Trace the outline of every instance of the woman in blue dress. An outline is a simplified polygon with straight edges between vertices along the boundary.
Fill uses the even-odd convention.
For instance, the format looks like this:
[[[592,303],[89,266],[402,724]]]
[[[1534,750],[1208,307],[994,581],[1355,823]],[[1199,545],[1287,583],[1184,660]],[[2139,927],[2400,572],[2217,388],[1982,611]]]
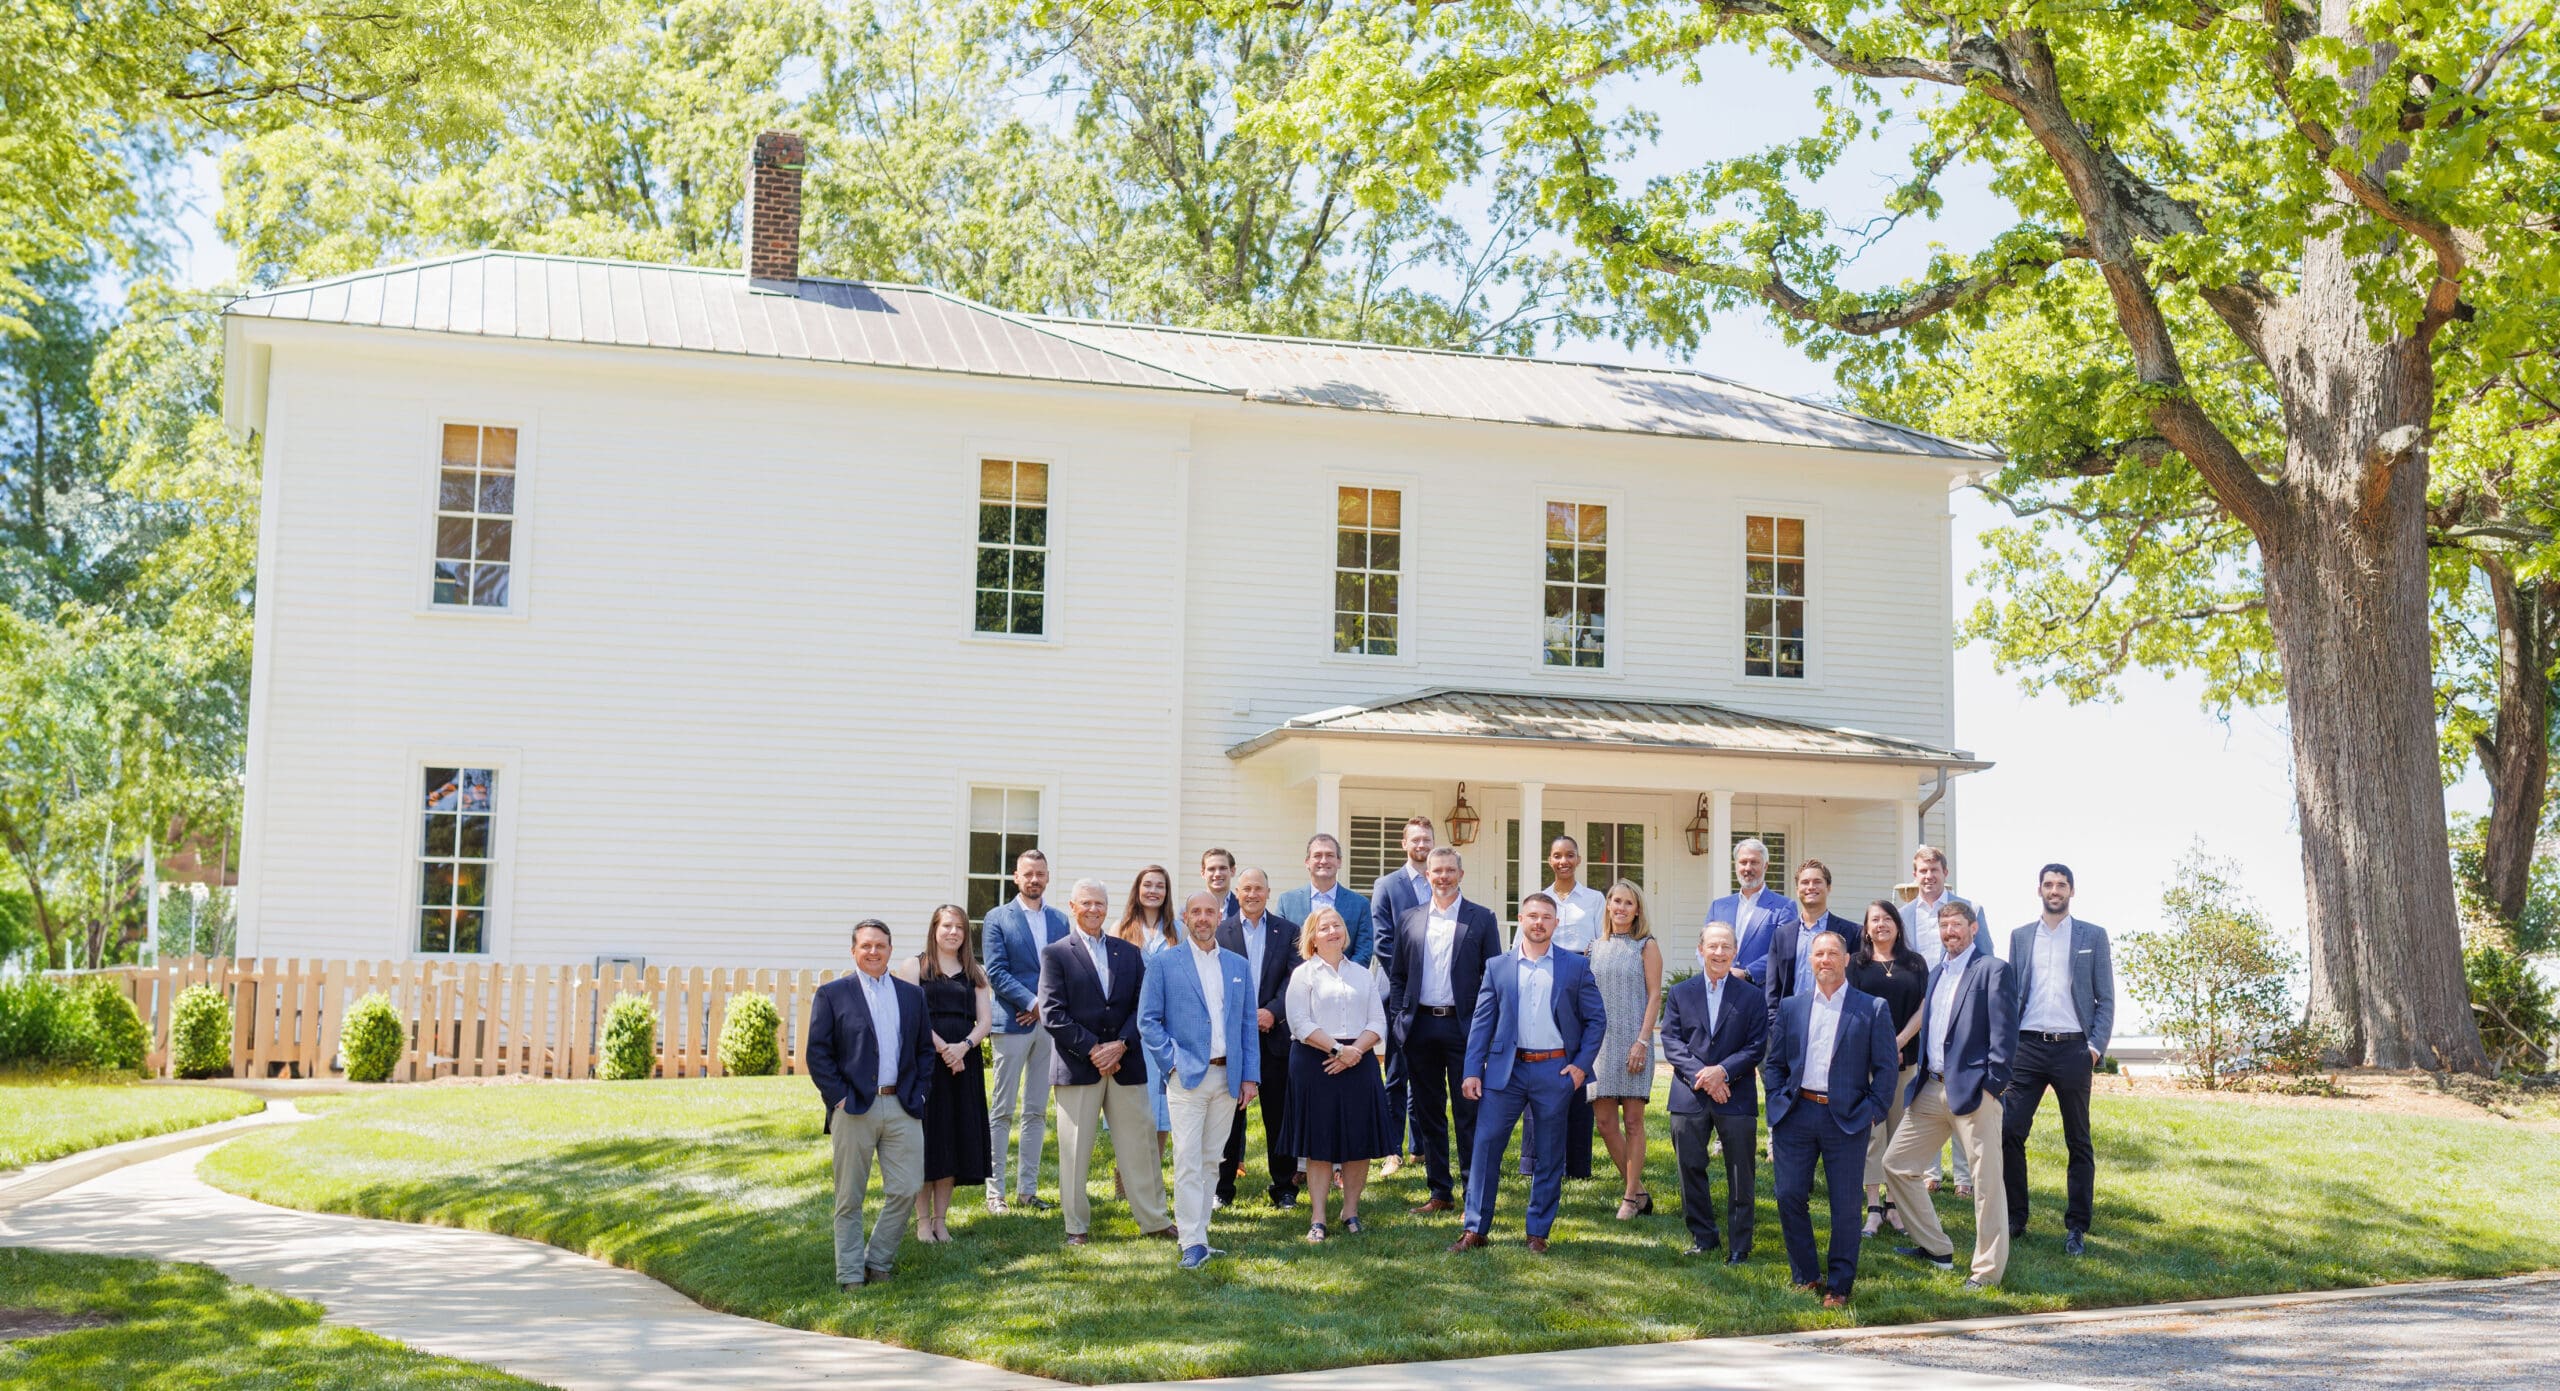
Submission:
[[[1139,872],[1126,901],[1123,917],[1114,929],[1114,935],[1138,948],[1150,962],[1160,952],[1173,947],[1180,939],[1180,919],[1170,905],[1171,886],[1168,872],[1162,866],[1150,865]],[[1169,1152],[1170,1115],[1163,1077],[1150,1068],[1147,1086],[1153,1110],[1160,1164]]]

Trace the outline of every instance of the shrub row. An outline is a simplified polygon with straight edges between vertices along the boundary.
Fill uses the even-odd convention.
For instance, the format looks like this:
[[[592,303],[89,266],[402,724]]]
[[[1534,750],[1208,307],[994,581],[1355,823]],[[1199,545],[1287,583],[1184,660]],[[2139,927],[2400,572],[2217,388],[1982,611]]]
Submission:
[[[137,1074],[142,1070],[149,1047],[149,1034],[133,1004],[109,977],[95,976],[68,981],[33,975],[0,982],[0,1064]]]

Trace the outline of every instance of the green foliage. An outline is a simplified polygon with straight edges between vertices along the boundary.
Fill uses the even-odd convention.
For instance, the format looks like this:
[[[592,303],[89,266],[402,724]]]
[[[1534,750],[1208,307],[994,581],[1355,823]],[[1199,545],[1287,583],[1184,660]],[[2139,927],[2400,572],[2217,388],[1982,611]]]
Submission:
[[[729,998],[718,1049],[723,1074],[733,1076],[765,1076],[777,1074],[780,1068],[779,1041],[780,1017],[770,996],[755,992],[742,992]]]
[[[231,1075],[231,1047],[235,1021],[232,1003],[223,992],[208,984],[196,984],[180,992],[173,1006],[170,1044],[175,1075],[182,1078],[204,1078]]]
[[[2216,1089],[2238,1075],[2276,1065],[2299,1065],[2307,1051],[2315,1063],[2321,1039],[2306,1032],[2292,998],[2298,964],[2292,952],[2277,939],[2264,916],[2238,887],[2237,865],[2209,858],[2198,848],[2180,863],[2177,879],[2163,897],[2168,930],[2134,937],[2123,952],[2128,993],[2144,1006],[2154,1026],[2178,1054],[2192,1080]]]
[[[626,992],[618,994],[607,1012],[599,1077],[604,1080],[644,1080],[654,1075],[659,1018],[655,1004],[646,996]]]
[[[2487,940],[2474,939],[2466,948],[2464,958],[2470,1000],[2492,1061],[2500,1072],[2545,1072],[2560,1067],[2560,995],[2526,957]]]
[[[407,1026],[388,997],[378,990],[364,995],[346,1014],[340,1036],[346,1075],[351,1082],[379,1083],[389,1079],[407,1043]]]
[[[96,1066],[100,1048],[97,1016],[78,987],[50,977],[29,974],[0,980],[0,1062],[61,1069],[86,1069]]]
[[[136,1005],[112,977],[103,975],[86,978],[81,987],[82,1000],[91,1016],[95,1043],[93,1066],[103,1071],[137,1075],[144,1070],[152,1039]]]
[[[2485,871],[2484,818],[2462,815],[2453,818],[2452,845],[2458,904],[2467,941],[2491,941],[2505,950],[2526,957],[2546,956],[2560,951],[2560,859],[2545,855],[2533,861],[2524,911],[2513,921],[2503,920],[2489,897]]]

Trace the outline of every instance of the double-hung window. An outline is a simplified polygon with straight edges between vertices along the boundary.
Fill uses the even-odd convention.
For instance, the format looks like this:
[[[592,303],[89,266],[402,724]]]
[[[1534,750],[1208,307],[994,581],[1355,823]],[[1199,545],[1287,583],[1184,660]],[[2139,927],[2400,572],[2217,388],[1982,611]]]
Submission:
[[[1045,609],[1048,550],[1049,465],[1040,462],[987,459],[980,462],[974,629],[977,633],[1038,637],[1046,634]]]
[[[517,486],[517,431],[510,427],[447,424],[443,428],[436,515],[432,602],[439,607],[507,609],[510,601]]]
[[[1334,652],[1392,657],[1398,653],[1401,587],[1401,491],[1392,488],[1338,487]]]
[[[1799,518],[1749,514],[1746,518],[1744,675],[1802,680],[1806,675],[1807,613],[1808,608],[1806,523]]]
[[[988,911],[1012,898],[1016,891],[1012,876],[1016,861],[1023,851],[1039,848],[1041,792],[1036,788],[975,786],[969,789],[968,861],[966,866],[965,905],[971,924],[981,923]]]
[[[1594,669],[1606,667],[1606,613],[1608,566],[1608,509],[1606,505],[1549,500],[1545,508],[1543,641],[1543,665]]]
[[[480,954],[490,950],[488,917],[495,860],[495,769],[431,765],[424,769],[418,937],[415,948],[420,953]]]

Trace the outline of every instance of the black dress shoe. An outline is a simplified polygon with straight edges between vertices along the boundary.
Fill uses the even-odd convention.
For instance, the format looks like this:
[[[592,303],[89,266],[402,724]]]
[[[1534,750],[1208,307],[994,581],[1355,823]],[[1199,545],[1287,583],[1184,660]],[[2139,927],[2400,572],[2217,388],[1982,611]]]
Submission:
[[[1682,1254],[1688,1257],[1696,1257],[1714,1254],[1714,1249],[1710,1246],[1692,1242]]]
[[[2087,1255],[2084,1236],[2082,1232],[2072,1231],[2066,1234],[2064,1250],[2067,1255],[2075,1257]]]
[[[1941,1254],[1929,1252],[1916,1246],[1904,1245],[1895,1247],[1895,1254],[1927,1263],[1941,1270],[1953,1270],[1952,1252]]]
[[[1727,1254],[1725,1261],[1726,1266],[1740,1266],[1746,1263],[1748,1257],[1742,1253]]]

